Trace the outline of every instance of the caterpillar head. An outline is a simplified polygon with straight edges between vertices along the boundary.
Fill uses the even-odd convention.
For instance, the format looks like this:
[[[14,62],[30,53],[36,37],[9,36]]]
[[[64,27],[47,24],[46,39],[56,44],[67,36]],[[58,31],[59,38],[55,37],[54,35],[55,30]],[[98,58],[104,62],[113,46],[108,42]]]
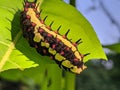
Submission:
[[[24,0],[24,7],[27,8],[36,8],[36,1],[38,0],[34,0],[34,2],[28,2],[28,0]]]

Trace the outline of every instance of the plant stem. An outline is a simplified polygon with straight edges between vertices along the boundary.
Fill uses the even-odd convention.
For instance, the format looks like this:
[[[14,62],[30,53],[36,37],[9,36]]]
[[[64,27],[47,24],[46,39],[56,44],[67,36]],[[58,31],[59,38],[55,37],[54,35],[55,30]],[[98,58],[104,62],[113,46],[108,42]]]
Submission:
[[[66,72],[65,75],[65,89],[63,90],[75,90],[75,77],[76,75],[72,73],[68,72]]]
[[[62,89],[61,85],[62,77],[62,71],[61,70],[57,65],[53,64],[51,65],[49,65],[48,70],[48,76],[49,74],[48,79],[48,90],[62,90],[61,87]]]

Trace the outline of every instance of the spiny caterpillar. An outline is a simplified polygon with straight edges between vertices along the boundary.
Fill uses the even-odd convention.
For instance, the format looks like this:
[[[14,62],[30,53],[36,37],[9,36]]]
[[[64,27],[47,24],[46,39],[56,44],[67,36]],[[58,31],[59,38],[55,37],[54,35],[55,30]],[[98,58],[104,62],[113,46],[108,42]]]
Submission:
[[[56,30],[53,31],[51,27],[51,25],[54,23],[52,22],[48,27],[44,22],[46,18],[46,17],[43,19],[42,20],[40,16],[41,12],[38,11],[38,6],[40,5],[36,4],[36,0],[33,2],[29,2],[28,0],[24,0],[24,11],[21,12],[20,21],[22,28],[23,35],[28,41],[30,45],[31,46],[36,48],[37,52],[41,54],[42,55],[50,56],[59,66],[59,67],[72,72],[75,73],[79,74],[80,72],[86,68],[86,66],[84,66],[83,59],[83,58],[90,53],[84,55],[79,52],[77,46],[81,43],[81,39],[80,39],[75,42],[71,42],[67,37],[68,34],[70,30],[67,31],[64,35],[60,35],[59,32],[61,26]]]

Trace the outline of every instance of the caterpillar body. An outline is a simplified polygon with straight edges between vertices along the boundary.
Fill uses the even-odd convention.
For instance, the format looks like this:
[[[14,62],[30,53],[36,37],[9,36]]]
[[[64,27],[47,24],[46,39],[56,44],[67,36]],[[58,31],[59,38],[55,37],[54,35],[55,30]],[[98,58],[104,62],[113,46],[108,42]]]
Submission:
[[[84,55],[79,52],[77,48],[78,44],[81,43],[81,39],[80,39],[75,42],[71,42],[67,37],[68,32],[69,34],[70,28],[64,35],[60,35],[59,32],[61,26],[56,30],[52,30],[51,26],[53,23],[53,22],[48,26],[46,25],[44,21],[45,21],[46,17],[43,19],[42,20],[40,16],[41,12],[38,11],[38,6],[40,5],[36,4],[36,0],[33,2],[29,2],[28,0],[24,0],[24,10],[21,12],[20,21],[22,29],[23,35],[27,40],[29,42],[30,46],[36,48],[37,52],[42,55],[50,56],[59,66],[59,67],[72,72],[75,73],[79,74],[80,72],[86,68],[86,67],[83,62],[83,58],[89,54],[84,54]]]

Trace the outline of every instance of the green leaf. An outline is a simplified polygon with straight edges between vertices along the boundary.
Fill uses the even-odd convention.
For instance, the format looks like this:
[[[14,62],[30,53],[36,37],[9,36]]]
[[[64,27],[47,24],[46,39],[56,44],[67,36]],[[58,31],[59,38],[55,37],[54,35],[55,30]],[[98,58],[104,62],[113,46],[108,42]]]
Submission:
[[[117,44],[107,45],[102,46],[106,48],[107,48],[115,52],[120,53],[120,43],[115,43]]]
[[[20,10],[23,10],[22,2],[24,1],[20,0],[0,0],[0,72],[5,70],[18,68],[22,70],[26,68],[35,67],[39,65],[50,63],[54,63],[53,62],[49,57],[44,57],[37,53],[35,49],[30,47],[28,43],[22,36],[21,30],[20,27],[20,19],[19,21],[20,15]],[[40,7],[43,11],[41,14],[42,19],[43,18],[47,15],[48,17],[46,21],[47,26],[48,25],[52,22],[50,21],[54,21],[54,23],[52,27],[53,30],[57,29],[61,24],[62,26],[61,30],[60,28],[60,33],[63,34],[68,30],[66,29],[70,29],[70,34],[69,32],[68,38],[72,38],[73,43],[74,42],[80,38],[82,38],[83,43],[78,46],[79,51],[83,54],[90,53],[92,53],[88,56],[86,56],[84,62],[85,62],[91,59],[98,59],[103,58],[101,59],[106,59],[106,57],[103,51],[99,41],[92,27],[88,21],[73,7],[67,4],[60,0],[38,0],[42,3]]]
[[[14,2],[14,0],[12,4],[13,4],[13,5],[7,4],[11,2],[12,1],[7,2],[8,0],[5,3],[5,0],[1,0],[0,3],[1,4],[0,7],[0,72],[5,70],[18,68],[22,70],[25,68],[35,67],[39,65],[38,64],[30,60],[19,50],[17,49],[18,41],[19,43],[22,38],[21,39],[21,35],[22,35],[19,24],[19,17],[18,12],[16,12],[13,10],[17,8],[11,9],[14,7],[11,7],[15,4],[15,2],[17,3],[17,1]]]
[[[106,56],[98,39],[96,34],[91,25],[85,18],[82,14],[73,7],[72,6],[67,4],[60,0],[56,1],[57,0],[44,0],[40,8],[41,9],[42,9],[41,17],[44,18],[45,16],[49,16],[48,17],[46,21],[47,26],[48,25],[53,21],[54,21],[53,27],[52,25],[53,30],[56,30],[61,24],[62,26],[61,30],[60,28],[60,33],[63,34],[69,29],[70,29],[70,33],[68,34],[68,38],[71,39],[71,37],[73,42],[74,42],[81,38],[83,42],[84,43],[82,43],[78,46],[78,50],[83,54],[90,53],[90,55],[89,55],[84,58],[84,62],[85,62],[91,59],[105,59],[107,60]]]

